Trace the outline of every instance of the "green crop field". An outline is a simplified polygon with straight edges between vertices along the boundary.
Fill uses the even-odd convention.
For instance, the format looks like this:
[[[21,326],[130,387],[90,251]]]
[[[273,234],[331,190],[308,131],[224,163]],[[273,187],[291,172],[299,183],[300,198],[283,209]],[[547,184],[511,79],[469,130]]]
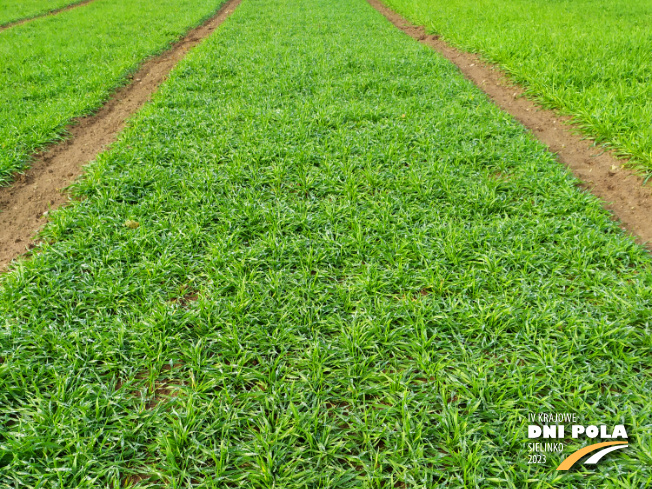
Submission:
[[[609,144],[619,155],[631,158],[634,165],[648,174],[652,171],[652,28],[652,0],[383,0],[387,5],[462,49],[480,53],[484,58],[497,63],[511,75],[512,79],[526,86],[527,92],[545,105],[572,116],[579,128],[599,142]]]
[[[23,0],[19,1],[13,0],[0,0],[0,27],[24,19],[28,19],[71,5],[79,3],[84,0]]]
[[[212,0],[199,4],[192,0],[146,0],[135,2],[128,0],[97,0],[91,4],[53,16],[35,20],[0,33],[0,184],[9,182],[13,172],[23,169],[36,149],[64,134],[65,128],[73,118],[88,114],[99,107],[117,87],[125,83],[127,76],[135,70],[145,58],[163,50],[188,30],[213,14],[224,0]]]
[[[61,488],[566,488],[643,488],[652,485],[652,259],[533,137],[435,52],[399,32],[364,0],[245,0],[220,28],[189,53],[108,152],[102,153],[72,189],[76,202],[55,212],[29,259],[18,259],[0,281],[0,487]],[[586,441],[567,439],[564,453],[548,453],[545,464],[529,464],[527,429],[529,413],[576,412],[582,424],[626,425],[631,444],[596,466],[580,465],[567,473],[554,470],[563,458]]]

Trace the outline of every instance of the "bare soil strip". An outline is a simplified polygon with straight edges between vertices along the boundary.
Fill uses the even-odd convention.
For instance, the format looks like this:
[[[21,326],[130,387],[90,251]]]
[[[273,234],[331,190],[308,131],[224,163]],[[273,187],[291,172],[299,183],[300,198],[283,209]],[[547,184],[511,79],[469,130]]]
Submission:
[[[146,62],[133,77],[131,83],[117,91],[105,105],[94,115],[81,118],[74,122],[69,130],[71,137],[52,146],[37,156],[25,173],[16,175],[13,186],[0,188],[0,272],[15,258],[33,247],[33,236],[47,222],[46,213],[70,201],[64,190],[82,171],[83,166],[92,161],[115,140],[125,125],[126,120],[142,107],[186,53],[214,31],[238,6],[242,0],[228,0],[213,17],[200,26],[190,31],[168,51]]]
[[[9,28],[29,22],[46,16],[55,15],[65,11],[85,5],[96,0],[81,0],[83,1],[76,2],[57,9],[52,10],[35,16],[17,20],[0,26],[0,32]]]
[[[367,0],[370,4],[398,28],[415,39],[437,51],[461,70],[463,74],[487,94],[497,106],[511,115],[530,130],[535,137],[548,146],[549,150],[582,181],[582,186],[604,201],[604,207],[611,211],[623,229],[632,233],[638,242],[652,249],[652,188],[645,185],[640,177],[630,170],[621,168],[625,160],[618,159],[606,149],[594,145],[592,141],[574,133],[568,117],[559,116],[552,111],[544,109],[533,102],[523,97],[524,90],[508,80],[507,75],[497,67],[481,60],[477,55],[460,51],[441,40],[435,35],[428,35],[423,26],[416,26],[377,0]]]

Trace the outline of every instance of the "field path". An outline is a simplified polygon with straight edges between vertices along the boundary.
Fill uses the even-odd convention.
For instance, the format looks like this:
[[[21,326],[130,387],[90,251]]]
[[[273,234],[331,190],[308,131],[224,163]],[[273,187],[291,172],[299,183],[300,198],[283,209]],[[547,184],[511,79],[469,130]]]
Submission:
[[[639,243],[645,244],[649,249],[652,245],[652,188],[632,171],[623,167],[623,160],[615,157],[611,151],[596,146],[587,138],[574,132],[572,127],[565,124],[569,118],[556,115],[554,111],[545,109],[523,96],[524,90],[508,81],[505,74],[497,67],[483,61],[475,54],[464,52],[445,42],[435,35],[428,35],[423,26],[416,26],[378,0],[368,0],[370,4],[380,12],[399,29],[420,42],[434,49],[458,67],[462,73],[488,95],[494,103],[525,126],[557,156],[560,162],[567,166],[589,191],[604,201],[604,205],[622,223],[622,227],[634,235]]]
[[[13,21],[0,26],[0,32],[7,29],[29,22],[42,17],[59,14],[59,13],[91,3],[96,0],[82,0],[64,6],[59,8],[55,9],[39,14],[25,18]]]
[[[68,202],[69,196],[62,190],[73,182],[81,172],[83,166],[91,161],[111,144],[124,127],[126,120],[143,106],[185,54],[214,31],[233,11],[242,0],[230,0],[222,6],[216,15],[198,27],[189,32],[169,50],[145,63],[133,77],[132,82],[118,91],[95,115],[84,117],[70,129],[71,137],[51,147],[35,159],[30,168],[9,187],[0,187],[0,270],[4,269],[12,260],[33,246],[32,239],[37,230],[45,224],[48,212]]]

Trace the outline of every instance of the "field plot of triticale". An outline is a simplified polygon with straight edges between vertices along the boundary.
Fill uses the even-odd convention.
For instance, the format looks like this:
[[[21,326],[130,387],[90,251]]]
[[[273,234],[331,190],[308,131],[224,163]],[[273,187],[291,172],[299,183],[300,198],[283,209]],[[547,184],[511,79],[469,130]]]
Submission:
[[[0,27],[4,26],[23,19],[28,19],[54,11],[61,8],[74,5],[82,2],[84,0],[23,0],[19,1],[11,0],[0,0]]]
[[[618,154],[631,159],[631,163],[649,175],[652,170],[652,52],[652,2],[648,0],[576,0],[572,1],[524,0],[383,0],[392,8],[462,49],[473,51],[498,64],[511,75],[512,79],[525,86],[529,95],[564,114],[571,116],[580,129],[600,143],[606,143]]]
[[[35,150],[62,136],[73,118],[85,115],[97,109],[147,57],[162,51],[189,29],[214,13],[223,2],[216,0],[201,3],[191,0],[146,0],[135,2],[124,0],[97,0],[90,4],[49,17],[38,19],[0,33],[0,184],[7,184],[15,171],[23,170]]]
[[[652,261],[545,149],[438,55],[399,32],[363,0],[244,0],[230,18],[182,61],[109,152],[103,153],[74,188],[77,203],[53,213],[41,246],[1,277],[0,303],[0,487],[301,488],[643,488],[652,480],[651,434],[652,340]],[[631,447],[604,463],[563,473],[554,470],[564,457],[552,453],[545,465],[527,464],[527,413],[574,412],[586,423],[627,424]],[[573,439],[569,451],[583,445]]]

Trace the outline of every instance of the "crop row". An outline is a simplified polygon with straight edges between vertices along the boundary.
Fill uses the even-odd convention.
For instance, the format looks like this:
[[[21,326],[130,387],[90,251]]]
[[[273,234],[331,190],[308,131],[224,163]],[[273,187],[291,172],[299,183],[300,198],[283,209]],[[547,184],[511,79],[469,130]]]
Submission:
[[[192,0],[146,0],[135,2],[127,0],[98,0],[85,6],[8,29],[0,34],[0,183],[6,183],[13,172],[22,169],[35,150],[63,135],[66,126],[76,117],[88,114],[98,108],[117,87],[123,84],[145,58],[162,51],[189,29],[213,14],[223,2],[219,0],[198,3]]]
[[[24,19],[28,19],[71,5],[81,2],[83,0],[22,0],[20,1],[0,0],[0,27]]]
[[[652,56],[652,40],[649,27],[652,22],[652,13],[649,0],[588,0],[553,2],[546,0],[446,0],[386,0],[385,3],[415,22],[439,34],[446,40],[463,49],[480,53],[489,60],[497,63],[510,74],[513,79],[526,87],[528,93],[546,105],[572,117],[581,129],[601,143],[607,143],[620,155],[632,158],[632,163],[649,173],[652,169]]]
[[[605,469],[557,476],[549,467],[529,466],[525,443],[528,412],[581,412],[587,421],[627,425],[636,440],[650,436],[652,270],[650,257],[619,230],[596,200],[584,192],[546,150],[439,56],[396,30],[363,0],[245,0],[223,26],[189,54],[109,152],[103,154],[76,187],[79,202],[54,213],[42,246],[4,277],[0,297],[0,411],[6,422],[0,438],[2,481],[11,486],[120,487],[137,482],[154,487],[516,487],[610,487],[615,473]],[[645,446],[634,444],[608,466],[627,475],[630,487],[643,487],[652,475]]]

